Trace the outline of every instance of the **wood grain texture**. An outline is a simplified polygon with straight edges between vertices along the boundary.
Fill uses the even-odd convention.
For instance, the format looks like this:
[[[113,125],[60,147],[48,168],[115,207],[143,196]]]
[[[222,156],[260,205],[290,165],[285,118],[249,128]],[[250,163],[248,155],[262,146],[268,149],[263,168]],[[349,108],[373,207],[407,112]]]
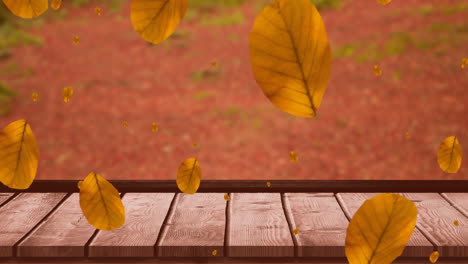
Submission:
[[[4,203],[11,197],[15,194],[13,193],[0,193],[0,206],[4,205],[2,204]]]
[[[157,247],[158,256],[163,257],[212,257],[213,250],[217,250],[217,257],[223,256],[224,252],[223,248],[224,244],[226,217],[226,203],[223,193],[198,193],[191,195],[178,193],[174,204],[164,229]]]
[[[468,225],[464,224],[457,227],[452,223],[456,219],[463,219],[466,217],[463,215],[438,193],[403,193],[402,195],[411,200],[418,207],[418,220],[417,224],[426,237],[436,245],[441,257],[468,257]]]
[[[88,241],[96,230],[93,226],[88,223],[81,210],[79,202],[79,193],[74,193],[63,202],[52,215],[22,241],[17,247],[17,255],[21,257],[85,257],[85,246]]]
[[[460,225],[465,224],[463,225],[468,225],[468,193],[442,193],[441,196],[445,198],[449,203],[466,217],[467,218],[457,219],[453,219],[459,221]]]
[[[333,193],[286,193],[284,196],[284,205],[289,216],[290,225],[292,229],[299,228],[299,233],[295,236],[297,243],[297,251],[298,257],[345,257],[345,244],[346,232],[349,222],[337,201]]]
[[[231,203],[229,213],[230,218],[229,221],[227,244],[228,253],[230,257],[290,257],[294,256],[294,245],[281,201],[281,197],[279,193],[233,193],[231,196]]]
[[[13,246],[24,236],[34,228],[66,195],[66,193],[22,193],[0,208],[0,257],[9,257],[13,256]]]
[[[122,199],[126,213],[126,217],[125,224],[120,228],[110,231],[99,231],[89,246],[89,257],[154,257],[154,248],[164,220],[169,210],[170,205],[174,197],[175,193],[126,193]]]
[[[401,256],[406,257],[428,257],[434,250],[434,244],[429,241],[421,232],[416,226]],[[380,193],[336,193],[337,198],[341,205],[348,219],[351,219],[355,212],[360,208],[364,201],[373,197]],[[417,223],[421,222],[420,221],[420,217],[418,215]]]

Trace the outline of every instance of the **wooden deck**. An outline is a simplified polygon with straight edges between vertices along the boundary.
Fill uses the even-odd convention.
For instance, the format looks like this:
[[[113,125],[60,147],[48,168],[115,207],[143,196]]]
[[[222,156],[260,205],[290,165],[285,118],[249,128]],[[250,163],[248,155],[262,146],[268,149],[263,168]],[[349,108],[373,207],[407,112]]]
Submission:
[[[0,258],[110,258],[122,257],[137,258],[239,258],[264,257],[273,258],[335,259],[346,257],[344,248],[346,232],[349,221],[362,203],[380,192],[299,192],[291,187],[292,192],[276,192],[273,187],[276,183],[272,181],[272,189],[265,186],[263,192],[229,192],[230,201],[224,201],[224,192],[200,192],[194,195],[171,192],[130,192],[122,191],[122,198],[126,211],[126,224],[115,231],[98,231],[88,224],[79,207],[79,195],[62,186],[63,192],[56,190],[12,193],[0,188]],[[402,259],[411,258],[427,259],[432,251],[438,250],[442,259],[468,259],[468,192],[443,192],[443,185],[440,192],[405,192],[401,194],[414,202],[418,209],[417,226],[402,255]],[[300,230],[298,235],[291,234],[296,227]],[[453,225],[454,220],[459,220],[460,226]],[[212,255],[213,249],[217,251],[216,257]],[[388,192],[399,192],[393,189]]]

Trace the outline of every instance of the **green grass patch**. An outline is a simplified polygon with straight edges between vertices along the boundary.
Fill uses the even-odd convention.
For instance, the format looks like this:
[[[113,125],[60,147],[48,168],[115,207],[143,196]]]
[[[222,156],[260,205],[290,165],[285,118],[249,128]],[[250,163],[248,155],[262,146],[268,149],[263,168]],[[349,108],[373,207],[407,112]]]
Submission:
[[[408,33],[404,32],[396,32],[391,34],[391,38],[387,41],[386,41],[384,45],[384,49],[385,55],[390,55],[390,56],[402,54],[407,48],[407,47],[413,43],[413,39],[412,38]]]
[[[335,58],[340,59],[352,57],[355,53],[358,47],[358,45],[354,43],[347,43],[349,44],[342,45],[335,49],[333,49],[333,54]]]
[[[220,78],[221,74],[221,72],[218,67],[214,68],[210,68],[198,71],[192,72],[191,75],[191,79],[195,81],[205,81],[207,80],[212,81],[217,80]]]
[[[318,10],[331,9],[336,9],[341,8],[343,3],[342,0],[311,0],[312,3],[316,6]]]
[[[442,12],[446,15],[451,15],[456,13],[468,11],[468,4],[466,3],[459,3],[454,5],[448,6],[446,6],[442,7]]]
[[[393,79],[399,81],[397,80],[401,80],[402,77],[402,73],[397,71],[393,72],[392,75]]]
[[[240,25],[245,24],[246,20],[244,16],[240,10],[235,10],[234,12],[213,16],[211,16],[205,15],[201,17],[200,24],[203,26],[223,26]]]
[[[107,7],[110,12],[115,12],[120,11],[124,2],[123,0],[101,0],[97,1],[85,0],[72,0],[71,3],[72,6],[77,8],[81,7],[86,6],[91,3],[98,4],[96,5],[101,5],[105,4],[106,8]],[[105,10],[102,11],[105,12]]]
[[[247,114],[246,113],[244,110],[235,106],[232,106],[227,108],[221,113],[225,116],[229,118],[237,116],[238,117],[240,117],[245,118]]]
[[[213,96],[215,95],[211,92],[207,91],[199,91],[195,93],[193,97],[195,98],[193,99],[200,101]]]
[[[8,86],[4,84],[0,83],[0,114],[1,116],[5,115],[9,113],[11,109],[11,103],[12,99],[16,96],[16,92],[13,90]]]
[[[206,9],[204,8],[223,7],[227,7],[231,8],[232,7],[236,7],[241,5],[247,0],[190,0],[189,3],[189,9],[194,8],[199,8]]]
[[[42,45],[43,41],[40,37],[32,35],[17,28],[10,24],[4,24],[0,26],[0,51],[17,45]]]

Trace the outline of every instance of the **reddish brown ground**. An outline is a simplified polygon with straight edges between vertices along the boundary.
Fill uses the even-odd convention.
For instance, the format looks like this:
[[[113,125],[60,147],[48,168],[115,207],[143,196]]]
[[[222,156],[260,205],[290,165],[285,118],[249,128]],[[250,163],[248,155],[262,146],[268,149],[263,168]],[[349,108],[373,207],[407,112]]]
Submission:
[[[199,159],[205,179],[468,179],[468,161],[464,161],[458,174],[446,174],[439,169],[436,159],[437,147],[445,137],[456,135],[468,154],[468,68],[460,69],[460,59],[468,56],[468,44],[451,47],[452,35],[446,39],[449,48],[442,53],[410,47],[403,53],[374,62],[359,63],[354,59],[334,60],[330,81],[320,109],[318,119],[295,118],[275,108],[264,95],[253,79],[248,54],[248,34],[256,13],[253,1],[241,7],[247,21],[244,25],[221,27],[199,25],[196,21],[182,23],[179,28],[190,33],[159,46],[150,46],[134,32],[129,20],[129,8],[127,3],[119,15],[106,12],[100,18],[94,14],[94,5],[72,10],[61,21],[50,20],[43,26],[31,31],[44,39],[44,46],[17,47],[9,60],[0,62],[0,70],[15,62],[21,69],[33,68],[33,76],[23,77],[13,73],[1,75],[2,80],[18,91],[11,114],[0,118],[1,127],[22,117],[30,122],[40,148],[40,159],[37,179],[82,179],[91,171],[99,172],[109,179],[175,179],[177,168],[184,159],[195,156]],[[447,15],[437,9],[431,15],[409,14],[409,10],[422,4],[421,0],[395,1],[384,7],[372,0],[354,0],[339,9],[321,12],[334,50],[344,44],[366,40],[381,44],[388,40],[391,32],[418,32],[438,21],[464,26],[463,34],[467,34],[467,11]],[[192,79],[191,72],[209,69],[211,60],[216,60],[220,76],[200,81]],[[63,103],[61,92],[64,86],[74,86],[75,93],[70,103]],[[464,1],[432,0],[423,4],[451,5]],[[371,68],[376,62],[381,65],[384,74],[377,78]],[[290,163],[288,152],[293,149],[298,153],[299,163]],[[214,95],[199,101],[193,97],[202,90]],[[32,102],[30,94],[36,90],[40,97],[37,103]],[[160,128],[156,134],[151,131],[151,122],[157,122]],[[75,46],[71,41],[76,34],[81,37],[81,43]],[[195,151],[191,144],[196,141],[200,147]],[[405,131],[411,132],[411,139],[405,139]],[[402,74],[400,79],[393,76],[394,71]],[[128,128],[121,126],[124,120],[128,121]]]

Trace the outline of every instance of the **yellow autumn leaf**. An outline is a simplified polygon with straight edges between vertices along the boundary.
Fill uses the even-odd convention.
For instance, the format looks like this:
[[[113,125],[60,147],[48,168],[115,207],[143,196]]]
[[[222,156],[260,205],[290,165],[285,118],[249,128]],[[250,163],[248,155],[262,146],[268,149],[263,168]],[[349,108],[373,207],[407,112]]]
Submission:
[[[75,36],[73,40],[73,43],[76,45],[80,43],[80,39],[79,36]]]
[[[39,95],[38,94],[37,92],[33,92],[32,94],[32,98],[33,102],[37,102],[38,100]]]
[[[266,183],[267,187],[270,187],[271,185],[271,184],[268,180]]]
[[[70,101],[73,94],[73,88],[71,87],[65,87],[63,90],[62,94],[64,102],[68,102]]]
[[[374,72],[374,73],[376,76],[380,76],[382,75],[382,71],[379,65],[375,65],[373,66]]]
[[[89,223],[98,229],[109,231],[121,227],[125,222],[125,210],[118,191],[113,185],[98,174],[92,171],[84,180],[78,183],[78,187],[80,190],[80,206],[84,215]]]
[[[195,158],[189,158],[182,163],[179,168],[177,173],[176,180],[177,185],[179,190],[187,194],[195,194],[198,189],[200,185],[201,177],[201,169],[198,160]]]
[[[128,122],[127,121],[123,121],[123,125],[124,127],[128,127]]]
[[[99,16],[101,16],[102,12],[101,8],[97,7],[95,9],[95,13]]]
[[[12,13],[17,16],[22,18],[29,19],[34,18],[39,16],[43,13],[48,9],[48,0],[3,0],[3,2]]]
[[[416,225],[417,213],[417,208],[411,201],[400,195],[389,193],[386,193],[377,195],[370,199],[365,201],[352,218],[348,226],[346,235],[345,246],[346,256],[350,264],[359,264],[363,263],[370,264],[391,264],[403,251],[405,246],[412,234]]]
[[[213,256],[216,256],[217,254],[217,250],[213,250],[212,253]]]
[[[168,38],[176,29],[186,12],[188,4],[188,0],[132,0],[130,8],[130,18],[134,29],[142,38],[151,43],[158,44]]]
[[[391,2],[391,0],[376,0],[377,2],[383,5],[385,5]]]
[[[431,253],[429,257],[430,262],[432,263],[436,263],[439,257],[439,252],[437,251],[435,251]]]
[[[411,135],[410,132],[407,131],[405,134],[406,139],[410,139]]]
[[[297,228],[293,230],[293,235],[297,235],[299,232],[299,228],[298,230]]]
[[[198,146],[197,142],[194,142],[192,146],[194,147],[192,148],[197,148]]]
[[[462,156],[462,151],[461,146],[458,140],[455,136],[450,136],[452,137],[448,137],[440,144],[437,155],[437,160],[440,168],[444,171],[448,173],[457,173],[461,166]]]
[[[296,162],[298,161],[298,157],[296,153],[293,151],[291,151],[290,154],[290,161],[292,162]]]
[[[62,3],[62,0],[52,0],[51,5],[52,9],[57,10],[59,9]]]
[[[157,132],[158,131],[158,127],[156,123],[153,122],[152,125],[152,130],[153,132]]]
[[[324,23],[319,13],[310,0],[274,0],[271,4],[266,6],[256,18],[252,29],[249,35],[249,45],[251,65],[255,79],[265,95],[274,105],[283,111],[299,117],[315,117],[324,95],[331,71],[332,55]]]
[[[460,66],[461,68],[465,68],[468,64],[468,58],[462,58]]]
[[[211,64],[212,67],[215,67],[217,65],[216,61],[212,61]]]
[[[229,194],[224,194],[224,198],[227,202],[228,200],[229,202],[230,198]]]
[[[454,219],[454,224],[455,226],[459,226],[459,221],[455,220]]]
[[[21,119],[13,122],[6,126],[0,134],[0,156],[2,157],[0,160],[0,181],[5,185],[13,189],[26,189],[30,187],[36,175],[38,163],[39,150],[34,136],[30,126],[26,120]]]

